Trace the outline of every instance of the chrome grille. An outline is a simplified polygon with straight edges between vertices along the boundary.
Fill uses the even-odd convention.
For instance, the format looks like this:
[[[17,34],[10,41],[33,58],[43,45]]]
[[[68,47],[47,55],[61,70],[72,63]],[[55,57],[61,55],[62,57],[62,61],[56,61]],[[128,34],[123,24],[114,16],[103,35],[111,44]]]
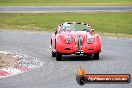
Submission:
[[[82,37],[81,36],[77,36],[77,49],[80,50],[82,46]]]

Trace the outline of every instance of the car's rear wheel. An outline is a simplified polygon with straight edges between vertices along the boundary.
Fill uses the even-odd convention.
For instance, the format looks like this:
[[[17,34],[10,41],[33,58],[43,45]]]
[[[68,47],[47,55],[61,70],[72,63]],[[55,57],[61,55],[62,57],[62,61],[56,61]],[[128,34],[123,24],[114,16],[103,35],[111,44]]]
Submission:
[[[57,61],[61,61],[62,59],[62,54],[58,52],[56,52],[56,59]]]
[[[56,53],[52,51],[52,57],[56,57]]]
[[[95,60],[99,60],[99,53],[95,53],[93,56],[94,61]]]

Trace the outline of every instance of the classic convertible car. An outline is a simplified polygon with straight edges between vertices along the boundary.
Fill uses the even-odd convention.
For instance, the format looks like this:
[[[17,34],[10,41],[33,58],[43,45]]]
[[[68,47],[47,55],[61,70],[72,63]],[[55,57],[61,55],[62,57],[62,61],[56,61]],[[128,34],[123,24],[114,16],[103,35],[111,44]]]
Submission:
[[[52,35],[51,40],[51,45],[52,57],[56,57],[57,62],[62,60],[62,55],[69,55],[73,54],[78,55],[83,55],[92,56],[94,60],[98,60],[99,58],[99,54],[101,51],[101,38],[99,34],[92,34],[94,33],[94,29],[92,29],[90,25],[85,23],[75,22],[66,22],[64,23],[57,26],[59,27],[55,28],[55,33]]]

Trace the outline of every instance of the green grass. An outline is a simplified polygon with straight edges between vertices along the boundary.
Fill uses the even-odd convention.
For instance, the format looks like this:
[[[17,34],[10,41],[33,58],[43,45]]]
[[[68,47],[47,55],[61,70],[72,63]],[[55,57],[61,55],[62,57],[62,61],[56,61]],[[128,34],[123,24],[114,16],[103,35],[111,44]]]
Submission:
[[[51,6],[49,5],[58,6],[64,6],[62,5],[66,6],[70,6],[75,5],[73,6],[77,5],[81,6],[94,5],[132,5],[132,0],[0,0],[0,5],[3,6],[24,6],[22,5],[26,6],[30,6],[28,5],[33,6]]]
[[[85,22],[91,24],[92,24],[92,26],[95,30],[95,31],[99,32],[114,33],[119,33],[128,34],[132,35],[132,12],[117,12],[113,13],[35,13],[27,13],[23,14],[15,13],[0,13],[0,29],[9,29],[26,30],[44,31],[53,31],[56,26],[61,23],[70,21],[73,22],[73,21]]]

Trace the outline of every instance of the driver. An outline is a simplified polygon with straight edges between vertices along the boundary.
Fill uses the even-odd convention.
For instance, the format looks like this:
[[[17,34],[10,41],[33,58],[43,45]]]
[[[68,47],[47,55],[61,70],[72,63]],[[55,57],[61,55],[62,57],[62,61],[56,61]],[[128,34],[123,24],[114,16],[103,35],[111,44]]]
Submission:
[[[62,29],[62,31],[69,31],[70,29],[70,24],[63,24]]]

